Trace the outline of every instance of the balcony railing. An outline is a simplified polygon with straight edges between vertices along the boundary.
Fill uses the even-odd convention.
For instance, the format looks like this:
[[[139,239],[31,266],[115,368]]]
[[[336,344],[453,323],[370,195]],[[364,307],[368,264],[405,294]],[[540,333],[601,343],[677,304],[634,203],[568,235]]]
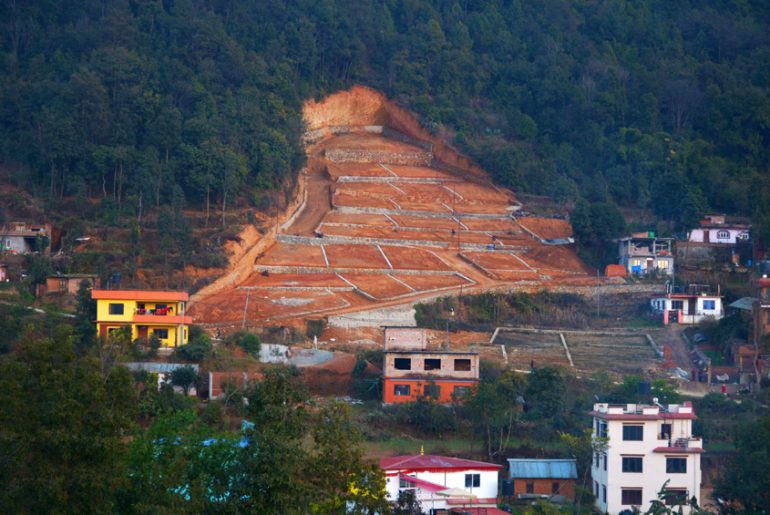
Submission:
[[[174,309],[170,307],[164,308],[157,308],[153,309],[137,308],[133,311],[137,315],[146,315],[165,316],[174,315]]]

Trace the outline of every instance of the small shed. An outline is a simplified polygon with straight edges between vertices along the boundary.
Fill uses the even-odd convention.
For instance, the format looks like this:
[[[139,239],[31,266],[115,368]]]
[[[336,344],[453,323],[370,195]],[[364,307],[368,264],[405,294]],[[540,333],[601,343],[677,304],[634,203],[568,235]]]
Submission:
[[[509,476],[513,483],[513,494],[518,497],[542,496],[549,497],[558,495],[570,499],[574,499],[574,488],[577,477],[576,463],[574,459],[515,459],[508,459]]]
[[[100,281],[98,276],[93,274],[60,274],[56,275],[47,276],[46,281],[46,290],[47,294],[76,295],[82,281],[86,281],[92,289],[98,289],[100,286]]]

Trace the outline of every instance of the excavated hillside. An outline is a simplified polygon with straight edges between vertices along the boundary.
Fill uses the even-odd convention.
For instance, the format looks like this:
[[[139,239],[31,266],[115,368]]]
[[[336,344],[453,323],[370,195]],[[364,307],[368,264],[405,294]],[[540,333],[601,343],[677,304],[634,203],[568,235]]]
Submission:
[[[421,127],[416,117],[374,90],[358,86],[329,96],[319,102],[307,101],[303,112],[308,129],[305,135],[308,164],[302,174],[297,201],[258,242],[234,257],[229,273],[194,296],[191,311],[197,322],[226,329],[252,325],[293,324],[330,315],[349,316],[376,309],[404,306],[436,296],[501,288],[522,290],[563,289],[596,285],[595,273],[578,259],[571,244],[571,227],[564,220],[516,216],[522,207],[513,192],[494,186],[487,173],[462,154]]]

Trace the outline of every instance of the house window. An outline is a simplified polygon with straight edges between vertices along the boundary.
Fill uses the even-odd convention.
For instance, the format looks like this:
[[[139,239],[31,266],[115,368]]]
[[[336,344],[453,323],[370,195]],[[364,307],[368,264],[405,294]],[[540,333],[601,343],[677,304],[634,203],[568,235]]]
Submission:
[[[409,358],[395,358],[394,361],[394,368],[398,370],[411,370],[411,359]]]
[[[640,506],[642,503],[642,489],[623,489],[621,492],[621,505],[631,505]]]
[[[604,438],[608,437],[607,436],[607,423],[605,422],[600,422],[599,427],[599,437]]]
[[[631,262],[632,267],[637,267],[642,265],[642,261],[639,259],[632,259]]]
[[[661,425],[661,432],[660,439],[668,439],[671,437],[672,431],[672,425],[669,423],[665,423]]]
[[[675,506],[686,505],[688,498],[688,493],[686,489],[666,489],[664,493],[664,501],[666,506]]]
[[[729,240],[730,238],[730,233],[727,231],[721,230],[717,232],[717,239],[722,240]]]
[[[666,473],[687,473],[687,458],[680,458],[674,457],[672,458],[666,458]]]
[[[400,385],[396,384],[395,386],[394,384],[394,395],[397,396],[408,396],[411,394],[411,390],[410,385]]]
[[[409,479],[403,476],[399,476],[399,488],[403,489],[406,488],[413,488],[415,487],[415,483]]]
[[[552,486],[551,491],[552,495],[554,495],[558,494],[560,489],[559,487],[559,483],[557,482],[552,482]]]
[[[440,396],[440,386],[433,384],[428,384],[424,386],[423,392],[425,396],[434,399],[438,399]]]
[[[597,499],[599,496],[599,485],[597,481],[594,481],[594,494]]]
[[[607,496],[606,485],[602,485],[602,499],[604,504],[608,503],[607,502]]]
[[[715,300],[704,300],[703,303],[703,309],[706,310],[714,310],[715,308]]]
[[[424,365],[423,369],[427,371],[432,370],[440,370],[441,368],[441,361],[440,359],[430,358],[426,358],[424,361]]]
[[[600,457],[599,453],[595,453],[594,456],[594,466],[597,468],[599,468],[600,464]]]
[[[168,339],[169,333],[168,334],[168,329],[154,329],[153,332],[158,338],[163,339],[163,340]]]
[[[454,359],[454,371],[471,371],[471,359]]]
[[[672,300],[671,303],[671,309],[674,310],[682,310],[684,305],[682,300]]]
[[[639,473],[643,472],[643,461],[642,457],[622,457],[622,471],[630,473]]]
[[[608,458],[607,454],[603,454],[603,467],[604,471],[607,471],[608,463]]]
[[[666,260],[658,260],[657,263],[657,267],[662,270],[668,269],[669,267],[669,262]]]
[[[623,441],[643,441],[643,425],[623,425]]]
[[[472,488],[480,486],[480,474],[465,474],[465,488]]]
[[[109,314],[112,315],[123,315],[124,313],[124,304],[120,303],[110,303],[109,306]]]
[[[461,386],[454,386],[453,392],[453,396],[458,399],[461,399],[467,397],[470,393],[470,389],[469,387]]]
[[[530,494],[534,493],[534,482],[529,481],[527,482],[526,483],[526,493]]]

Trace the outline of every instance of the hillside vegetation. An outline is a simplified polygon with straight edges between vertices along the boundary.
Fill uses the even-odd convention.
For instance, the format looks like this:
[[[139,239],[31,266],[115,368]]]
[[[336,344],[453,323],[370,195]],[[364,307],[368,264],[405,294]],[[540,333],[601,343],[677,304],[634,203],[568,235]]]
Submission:
[[[0,4],[0,159],[12,173],[6,178],[54,206],[63,199],[100,200],[102,210],[142,219],[142,212],[183,200],[220,223],[240,192],[254,207],[266,209],[275,197],[259,192],[288,189],[303,160],[300,141],[302,102],[359,82],[380,89],[420,115],[424,126],[470,154],[502,184],[519,191],[550,195],[562,201],[578,200],[650,208],[663,220],[689,224],[708,208],[765,220],[770,209],[770,30],[770,4],[760,0],[730,1],[520,1],[318,0],[239,2],[224,0],[8,1]]]

